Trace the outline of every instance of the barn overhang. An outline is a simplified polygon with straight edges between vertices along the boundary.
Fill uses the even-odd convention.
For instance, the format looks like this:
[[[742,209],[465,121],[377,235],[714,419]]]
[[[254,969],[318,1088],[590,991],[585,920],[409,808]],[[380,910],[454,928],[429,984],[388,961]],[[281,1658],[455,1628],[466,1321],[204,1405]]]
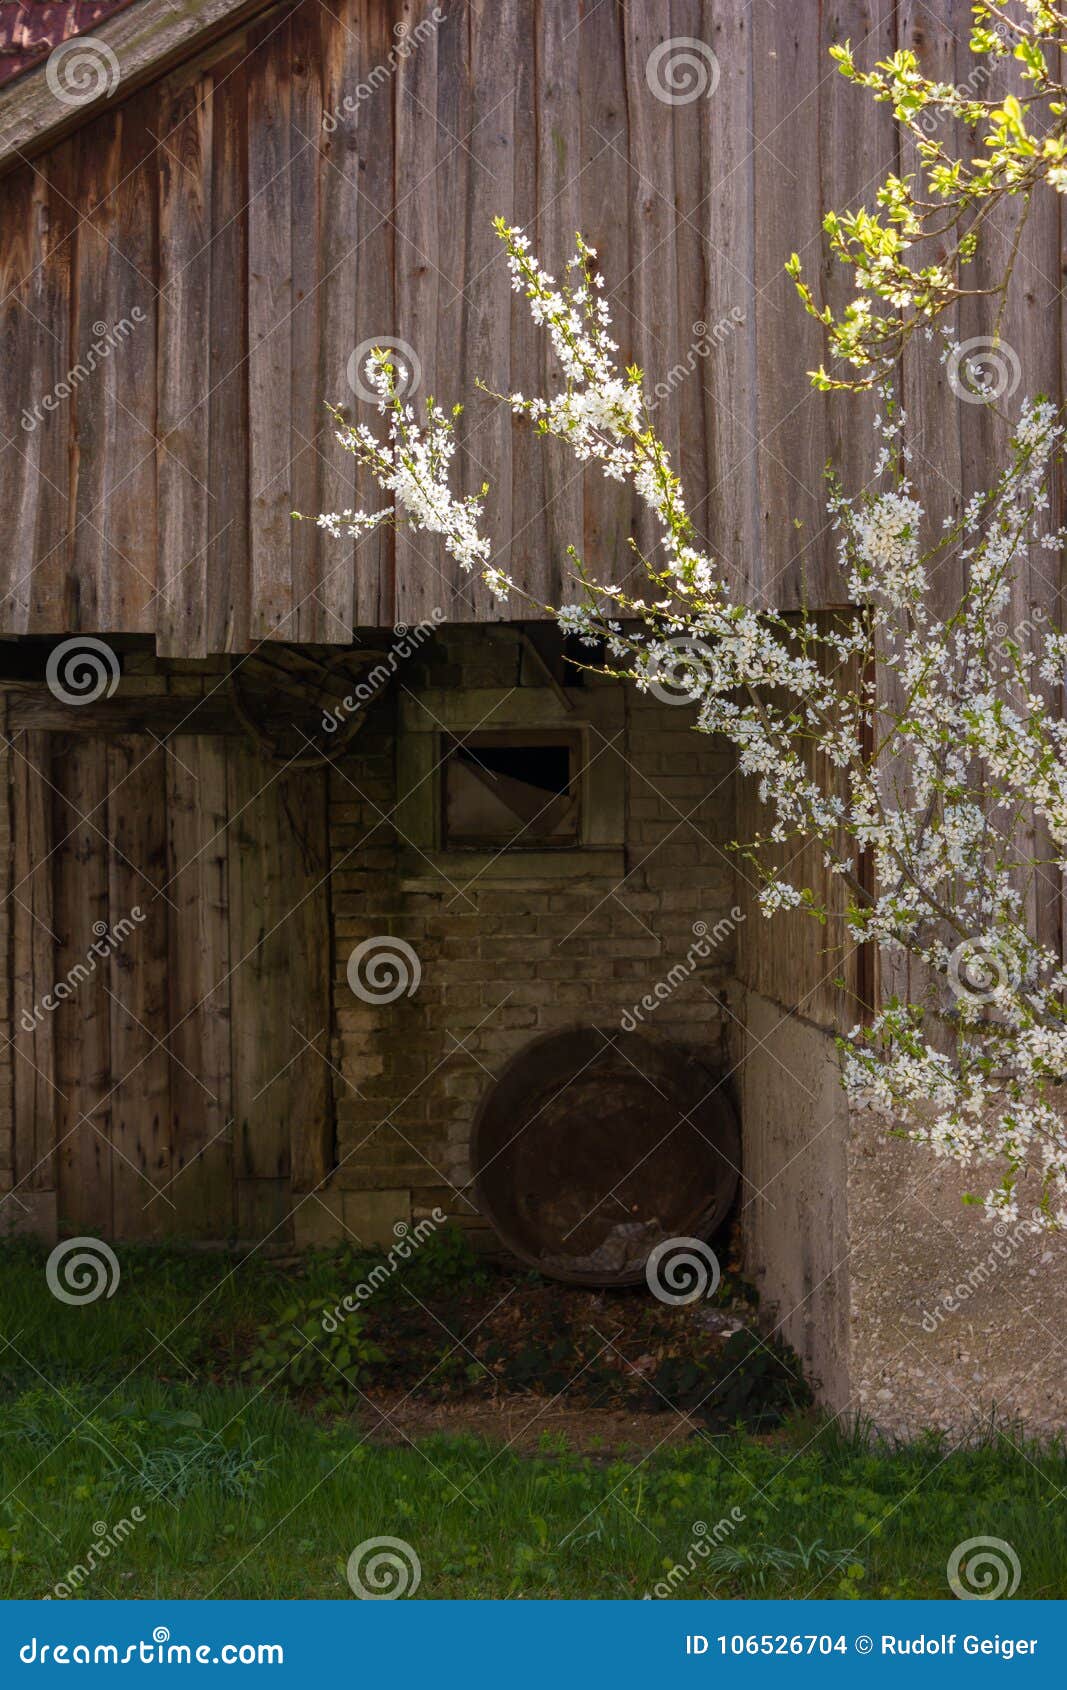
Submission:
[[[11,28],[28,38],[23,51],[28,67],[22,72],[5,35],[7,19],[0,29],[0,65],[6,64],[7,78],[0,70],[0,174],[57,141],[74,128],[124,99],[145,83],[172,68],[191,51],[199,50],[247,17],[271,7],[271,0],[113,0],[109,6],[105,0],[87,26],[79,21],[76,7],[49,6],[41,21],[12,17]],[[66,43],[91,37],[94,53],[68,48]],[[12,5],[4,10],[15,15],[30,9]]]

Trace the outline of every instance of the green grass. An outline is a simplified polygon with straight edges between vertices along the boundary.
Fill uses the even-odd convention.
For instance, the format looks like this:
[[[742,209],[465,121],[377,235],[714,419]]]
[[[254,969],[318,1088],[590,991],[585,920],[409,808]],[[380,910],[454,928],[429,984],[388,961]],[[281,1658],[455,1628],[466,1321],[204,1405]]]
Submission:
[[[125,1251],[121,1287],[112,1299],[77,1308],[56,1303],[45,1288],[41,1253],[9,1245],[0,1261],[0,1595],[40,1597],[54,1588],[123,1519],[134,1527],[79,1587],[81,1595],[126,1597],[346,1597],[345,1564],[355,1546],[376,1535],[405,1539],[422,1562],[421,1597],[634,1597],[652,1589],[675,1563],[697,1569],[673,1586],[677,1596],[945,1596],[947,1556],[962,1539],[994,1535],[1011,1543],[1022,1566],[1019,1597],[1067,1597],[1067,1460],[1062,1449],[1040,1449],[1000,1435],[956,1452],[936,1437],[892,1449],[805,1415],[771,1438],[705,1437],[642,1459],[577,1455],[557,1446],[526,1457],[467,1436],[385,1448],[367,1442],[356,1412],[317,1414],[290,1401],[279,1384],[245,1385],[237,1369],[259,1326],[293,1298],[292,1273],[251,1260],[231,1274],[219,1260]],[[741,1515],[713,1554],[689,1556],[690,1546],[734,1509]]]

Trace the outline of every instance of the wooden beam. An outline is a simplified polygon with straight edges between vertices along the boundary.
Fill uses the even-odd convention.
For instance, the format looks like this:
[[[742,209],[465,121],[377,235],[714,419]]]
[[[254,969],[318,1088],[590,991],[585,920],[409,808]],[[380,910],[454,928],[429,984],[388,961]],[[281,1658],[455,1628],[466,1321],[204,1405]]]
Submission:
[[[103,79],[107,84],[98,96],[73,105],[58,98],[48,82],[47,60],[0,92],[0,174],[43,149],[61,136],[125,98],[138,87],[258,13],[270,9],[271,0],[141,0],[86,33],[113,53],[118,72]]]

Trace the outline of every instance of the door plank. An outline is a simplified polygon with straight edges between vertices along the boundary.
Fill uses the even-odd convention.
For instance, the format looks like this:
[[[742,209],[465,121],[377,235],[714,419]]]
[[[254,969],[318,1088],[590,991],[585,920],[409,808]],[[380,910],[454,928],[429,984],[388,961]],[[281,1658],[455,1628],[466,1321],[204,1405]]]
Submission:
[[[90,961],[92,944],[108,931],[107,744],[99,738],[58,737],[53,741],[52,762],[54,831],[55,980],[65,986],[77,968],[87,972],[64,996],[54,1018],[55,1066],[58,1091],[55,1116],[59,1179],[59,1227],[63,1233],[114,1236],[113,1189],[114,1159],[110,1145],[111,1097],[110,1005],[105,986],[110,983],[110,962],[107,958]]]
[[[167,765],[168,894],[171,899],[169,969],[173,1184],[169,1193],[176,1207],[175,1224],[181,1235],[221,1241],[232,1236],[234,1226],[230,1054],[229,930],[226,821],[226,765],[224,740],[211,736],[179,736]]]
[[[112,1081],[111,1113],[112,1173],[115,1235],[124,1238],[157,1237],[174,1231],[175,1211],[168,1188],[171,1175],[170,1132],[170,1065],[166,1042],[168,1031],[168,904],[166,891],[166,751],[149,737],[129,735],[107,741],[109,923],[116,942],[108,964]]]

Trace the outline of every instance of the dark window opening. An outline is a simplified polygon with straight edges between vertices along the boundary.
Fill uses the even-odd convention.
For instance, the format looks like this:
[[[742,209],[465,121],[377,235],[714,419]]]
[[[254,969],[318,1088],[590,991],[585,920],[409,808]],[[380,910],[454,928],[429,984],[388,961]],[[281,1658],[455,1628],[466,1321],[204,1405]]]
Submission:
[[[578,734],[500,731],[469,734],[446,754],[443,766],[443,844],[445,849],[546,849],[576,847],[579,843]]]

